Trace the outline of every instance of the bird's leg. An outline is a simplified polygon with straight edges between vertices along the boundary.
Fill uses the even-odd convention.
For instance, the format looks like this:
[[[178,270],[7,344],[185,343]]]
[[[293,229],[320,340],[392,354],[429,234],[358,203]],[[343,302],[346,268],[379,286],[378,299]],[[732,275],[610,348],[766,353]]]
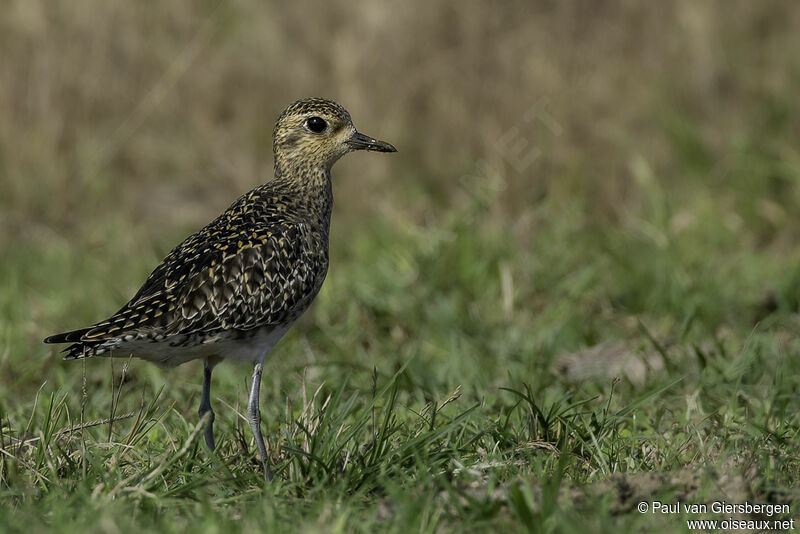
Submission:
[[[260,426],[261,420],[259,401],[259,395],[262,372],[262,363],[260,362],[255,364],[249,402],[247,412],[248,420],[258,448],[261,461],[264,468],[264,472],[268,480],[271,481],[273,477],[272,472],[268,464],[267,453]]]
[[[215,445],[213,433],[213,424],[215,417],[210,401],[210,388],[212,371],[214,367],[218,362],[215,358],[205,358],[204,363],[204,374],[203,387],[200,405],[198,411],[198,416],[202,419],[206,413],[210,413],[208,424],[204,433],[206,444],[211,451],[215,451]]]

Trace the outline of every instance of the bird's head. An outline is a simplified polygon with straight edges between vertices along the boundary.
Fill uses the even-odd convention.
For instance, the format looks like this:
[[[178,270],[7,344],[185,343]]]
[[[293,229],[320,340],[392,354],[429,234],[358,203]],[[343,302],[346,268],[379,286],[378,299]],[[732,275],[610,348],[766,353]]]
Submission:
[[[367,150],[385,152],[397,152],[391,144],[374,139],[358,132],[353,125],[350,115],[342,106],[331,100],[319,98],[306,98],[293,103],[283,111],[276,124],[274,132],[274,152],[276,169],[286,170],[290,168],[321,168],[327,171],[342,155],[355,150]]]

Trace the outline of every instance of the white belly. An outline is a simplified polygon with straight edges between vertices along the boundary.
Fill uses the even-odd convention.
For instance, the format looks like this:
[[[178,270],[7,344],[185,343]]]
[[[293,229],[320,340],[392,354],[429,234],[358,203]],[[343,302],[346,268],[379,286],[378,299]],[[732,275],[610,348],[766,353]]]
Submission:
[[[287,331],[289,326],[280,327],[264,327],[241,336],[234,333],[223,333],[198,343],[188,342],[185,336],[175,336],[159,341],[153,341],[142,339],[123,343],[102,355],[107,357],[122,358],[134,357],[144,359],[162,367],[173,367],[194,360],[213,356],[255,364],[263,361],[268,353]]]

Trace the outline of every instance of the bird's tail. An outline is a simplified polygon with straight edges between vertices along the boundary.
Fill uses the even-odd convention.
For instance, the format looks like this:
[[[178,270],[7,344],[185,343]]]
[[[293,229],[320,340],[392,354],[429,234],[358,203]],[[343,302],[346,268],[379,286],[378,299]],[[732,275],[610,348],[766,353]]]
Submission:
[[[56,334],[48,337],[43,340],[44,343],[68,343],[79,342],[83,336],[85,334],[93,328],[89,327],[85,328],[63,333]]]

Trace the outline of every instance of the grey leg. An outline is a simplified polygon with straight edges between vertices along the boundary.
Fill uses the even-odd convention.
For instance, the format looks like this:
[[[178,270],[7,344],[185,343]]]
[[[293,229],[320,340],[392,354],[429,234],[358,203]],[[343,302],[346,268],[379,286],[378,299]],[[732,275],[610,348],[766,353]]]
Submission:
[[[210,401],[210,390],[211,376],[213,368],[216,365],[217,361],[206,358],[204,361],[204,375],[203,388],[201,398],[201,402],[198,411],[198,416],[202,419],[206,413],[210,413],[209,421],[204,433],[206,444],[211,451],[215,451],[215,445],[213,433],[213,424],[215,417]]]
[[[259,455],[263,465],[265,475],[270,482],[273,477],[268,461],[266,448],[260,428],[261,418],[259,402],[259,395],[262,372],[262,363],[256,363],[254,369],[252,384],[247,412],[249,422],[259,451]]]

